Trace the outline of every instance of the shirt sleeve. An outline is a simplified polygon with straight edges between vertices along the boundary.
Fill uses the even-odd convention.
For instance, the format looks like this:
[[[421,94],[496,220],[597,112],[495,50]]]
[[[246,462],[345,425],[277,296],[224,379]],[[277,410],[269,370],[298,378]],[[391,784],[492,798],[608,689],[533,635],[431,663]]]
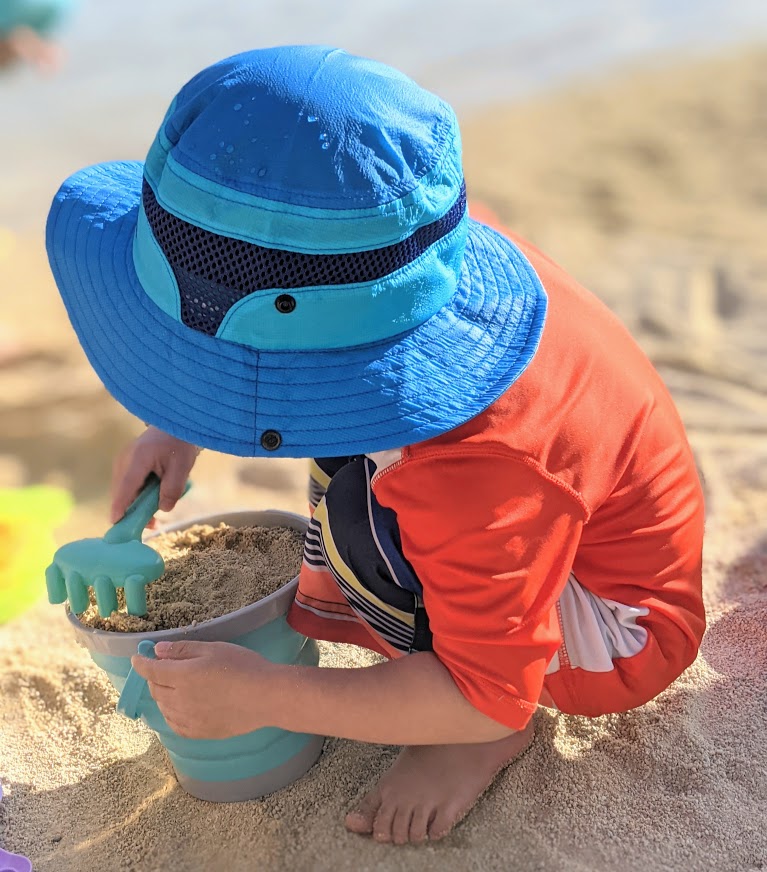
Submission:
[[[528,459],[503,452],[492,453],[482,450],[453,451],[412,458],[374,482],[377,499],[397,513],[403,551],[423,585],[423,598],[433,637],[433,650],[469,702],[486,715],[514,730],[526,726],[540,699],[546,669],[561,642],[556,604],[570,572],[587,510],[577,495]]]

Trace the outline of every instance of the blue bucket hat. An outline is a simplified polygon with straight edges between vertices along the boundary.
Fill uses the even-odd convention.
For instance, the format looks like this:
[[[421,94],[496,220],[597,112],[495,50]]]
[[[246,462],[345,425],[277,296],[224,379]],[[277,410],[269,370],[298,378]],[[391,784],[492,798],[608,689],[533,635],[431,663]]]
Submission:
[[[50,264],[79,341],[109,392],[134,415],[189,443],[241,456],[342,456],[396,448],[447,432],[483,411],[513,383],[534,356],[543,327],[547,298],[530,263],[510,241],[467,215],[458,123],[450,106],[390,67],[331,48],[304,46],[249,51],[206,68],[185,85],[172,103],[144,162],[110,162],[82,169],[65,182],[54,199],[46,228]]]

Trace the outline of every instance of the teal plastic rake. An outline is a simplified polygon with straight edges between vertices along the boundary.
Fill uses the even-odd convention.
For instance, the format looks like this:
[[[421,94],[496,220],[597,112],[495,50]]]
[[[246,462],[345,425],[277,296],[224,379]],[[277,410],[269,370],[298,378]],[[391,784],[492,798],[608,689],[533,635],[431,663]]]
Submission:
[[[64,545],[55,552],[53,562],[45,571],[49,603],[59,604],[68,600],[71,611],[78,614],[86,610],[90,604],[89,587],[94,589],[99,615],[106,618],[118,608],[117,589],[124,588],[127,612],[138,617],[147,613],[146,585],[160,577],[165,571],[164,561],[155,550],[141,542],[141,533],[159,508],[160,479],[152,473],[137,497],[120,520],[101,538],[84,539]]]

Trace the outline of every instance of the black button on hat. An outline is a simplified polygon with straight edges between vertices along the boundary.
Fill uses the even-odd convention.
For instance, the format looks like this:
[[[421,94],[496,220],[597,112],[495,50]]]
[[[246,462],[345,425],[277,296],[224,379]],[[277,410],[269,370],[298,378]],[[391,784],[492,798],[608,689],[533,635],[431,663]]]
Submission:
[[[281,434],[275,430],[267,430],[262,433],[260,441],[263,448],[268,451],[274,451],[281,445],[282,439]]]
[[[287,314],[293,311],[296,306],[296,301],[294,297],[288,294],[280,294],[275,300],[275,306],[280,313]]]

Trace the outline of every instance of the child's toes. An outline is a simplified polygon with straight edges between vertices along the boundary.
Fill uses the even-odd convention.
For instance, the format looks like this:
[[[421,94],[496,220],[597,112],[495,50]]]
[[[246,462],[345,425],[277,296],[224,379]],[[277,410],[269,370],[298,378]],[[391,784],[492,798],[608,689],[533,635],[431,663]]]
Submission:
[[[409,841],[413,843],[419,843],[425,841],[428,837],[428,829],[433,815],[434,809],[429,806],[422,806],[415,809],[411,818],[409,836]]]
[[[376,841],[383,842],[390,842],[392,839],[392,828],[395,816],[397,812],[397,804],[382,802],[375,817],[373,828],[373,837]]]
[[[360,834],[371,834],[373,831],[373,825],[378,811],[381,804],[381,797],[376,789],[367,794],[360,802],[357,807],[348,813],[345,818],[345,827],[352,832]]]
[[[448,835],[453,828],[466,813],[458,807],[449,803],[438,808],[428,829],[429,840],[438,840]]]
[[[413,811],[411,805],[406,805],[398,808],[395,813],[391,827],[391,839],[394,844],[399,845],[405,844],[409,841],[410,833],[410,827]]]

